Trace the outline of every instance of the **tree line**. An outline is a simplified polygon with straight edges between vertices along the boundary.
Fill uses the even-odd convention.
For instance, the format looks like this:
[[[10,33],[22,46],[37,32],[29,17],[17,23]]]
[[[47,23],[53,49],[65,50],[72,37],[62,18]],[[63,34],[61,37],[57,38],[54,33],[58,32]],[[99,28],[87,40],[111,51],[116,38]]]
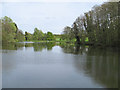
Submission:
[[[68,26],[67,26],[64,28],[63,35],[66,38],[70,40],[74,38],[75,38],[77,43],[80,44],[88,44],[95,45],[112,46],[118,46],[120,43],[120,15],[118,10],[120,9],[120,3],[118,2],[107,2],[105,3],[101,4],[103,5],[97,6],[97,5],[93,7],[91,11],[84,13],[85,14],[78,17],[77,18],[73,23],[71,26],[72,27]],[[85,42],[85,39],[88,38],[88,42]]]
[[[118,46],[120,43],[120,32],[119,27],[120,29],[120,12],[119,14],[120,6],[119,8],[120,4],[119,2],[106,2],[101,5],[97,6],[97,5],[93,7],[91,11],[84,13],[84,15],[79,16],[73,23],[71,26],[66,26],[64,29],[63,33],[60,35],[56,35],[52,34],[52,32],[43,33],[42,30],[40,30],[37,28],[34,29],[34,33],[32,34],[28,32],[25,32],[25,34],[23,34],[22,30],[18,29],[17,24],[10,18],[6,16],[0,19],[0,25],[2,25],[2,42],[14,42],[29,41],[51,41],[56,40],[56,36],[59,40],[58,41],[64,40],[67,41],[76,41],[77,44],[85,44],[94,45],[111,46]]]
[[[32,34],[28,32],[25,32],[25,40],[28,41],[37,41],[35,40],[40,41],[51,41],[55,40],[55,37],[52,32],[43,33],[41,29],[40,31],[38,28],[35,28],[34,31],[34,33]]]
[[[15,22],[14,23],[12,19],[6,16],[0,19],[0,24],[2,28],[2,43],[15,42],[30,41],[38,41],[36,40],[41,41],[46,40],[50,41],[55,40],[55,37],[52,32],[43,33],[42,30],[40,30],[37,28],[34,29],[34,33],[32,34],[28,32],[25,32],[25,34],[23,34],[22,30],[18,29],[17,24]]]

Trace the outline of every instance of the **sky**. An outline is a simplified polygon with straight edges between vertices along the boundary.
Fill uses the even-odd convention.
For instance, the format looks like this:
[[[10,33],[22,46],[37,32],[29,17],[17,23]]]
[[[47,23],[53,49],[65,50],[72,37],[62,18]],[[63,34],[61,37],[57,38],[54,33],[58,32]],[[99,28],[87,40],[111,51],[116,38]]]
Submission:
[[[39,2],[35,0],[25,0],[11,0],[11,2],[7,0],[5,0],[0,3],[0,9],[3,9],[1,10],[0,11],[0,17],[8,16],[9,17],[17,24],[18,28],[24,32],[26,31],[32,33],[34,32],[34,28],[36,27],[41,30],[45,33],[49,31],[55,34],[61,34],[65,26],[71,26],[77,17],[84,14],[84,13],[89,11],[90,10],[91,10],[94,5],[99,5],[103,3],[103,1],[95,2],[93,2],[94,0],[91,2],[81,2],[78,0],[73,0],[75,1],[69,0],[66,1],[66,2],[62,0],[63,1],[58,0],[54,1],[55,0],[42,0]]]

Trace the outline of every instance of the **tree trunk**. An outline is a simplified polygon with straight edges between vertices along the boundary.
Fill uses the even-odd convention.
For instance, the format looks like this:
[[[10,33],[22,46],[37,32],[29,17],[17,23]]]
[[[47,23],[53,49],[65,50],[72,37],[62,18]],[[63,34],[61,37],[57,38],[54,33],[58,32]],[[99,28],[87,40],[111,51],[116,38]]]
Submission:
[[[76,36],[76,41],[77,39],[76,43],[79,44],[80,44],[80,40],[79,36]]]

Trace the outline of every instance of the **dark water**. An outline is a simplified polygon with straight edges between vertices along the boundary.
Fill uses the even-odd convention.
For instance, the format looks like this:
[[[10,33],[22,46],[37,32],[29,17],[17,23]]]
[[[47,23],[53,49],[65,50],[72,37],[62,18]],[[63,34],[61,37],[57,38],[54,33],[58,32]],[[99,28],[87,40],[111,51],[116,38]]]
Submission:
[[[9,44],[3,44],[2,55],[2,59],[3,71],[2,76],[3,74],[2,81],[2,87],[5,88],[117,88],[118,86],[118,56],[119,50],[115,48],[105,48],[85,46],[80,46],[72,44],[56,43],[13,43]]]

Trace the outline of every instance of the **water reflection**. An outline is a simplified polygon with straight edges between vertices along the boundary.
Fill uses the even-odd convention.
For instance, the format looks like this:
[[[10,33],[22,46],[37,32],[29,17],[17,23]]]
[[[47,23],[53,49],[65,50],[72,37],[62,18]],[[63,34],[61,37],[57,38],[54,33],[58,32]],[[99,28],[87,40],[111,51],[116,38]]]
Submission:
[[[34,51],[42,51],[43,49],[52,50],[52,47],[56,46],[55,45],[55,43],[53,42],[46,43],[48,42],[44,43],[30,43],[26,42],[28,43],[10,43],[6,44],[8,43],[2,44],[2,50],[14,50],[23,49],[23,47],[28,48],[29,47],[33,47],[34,49]]]
[[[44,50],[44,49],[48,50],[48,51],[53,49],[54,46],[60,46],[62,48],[62,52],[65,54],[70,54],[74,55],[72,57],[74,61],[74,63],[73,61],[74,66],[79,73],[82,71],[83,71],[85,75],[92,78],[95,82],[100,84],[108,88],[114,88],[118,87],[118,54],[120,51],[117,50],[119,49],[113,48],[107,48],[95,47],[81,46],[73,44],[57,43],[13,43],[9,44],[3,44],[2,47],[3,50],[13,50],[13,52],[15,52],[17,50],[23,50],[23,48],[27,48],[32,47],[35,53],[36,52],[40,52]],[[8,67],[9,70],[10,66],[9,65],[10,65],[13,66],[15,65],[15,63],[19,63],[17,61],[20,61],[21,58],[16,59],[18,60],[13,59],[14,63],[10,63],[12,62],[9,60],[10,61],[5,60],[4,63],[5,66],[8,61],[9,63],[10,64],[6,66],[3,67],[6,68]],[[41,55],[38,53],[34,54],[35,56],[36,54],[35,58],[33,55],[32,59],[31,56],[29,60],[27,63],[33,60],[36,61],[39,59],[37,58]],[[46,57],[45,53],[43,54],[42,54],[41,58],[38,63],[45,62]],[[27,54],[25,54],[27,58],[29,58],[28,56],[30,55],[27,55],[33,53],[28,51]],[[25,55],[21,53],[21,56],[23,56]],[[16,53],[11,53],[14,55]],[[53,55],[55,53],[51,54]],[[49,60],[48,60],[49,62],[51,61]],[[50,56],[52,57],[54,56]],[[54,58],[50,58],[52,59]]]
[[[61,48],[63,48],[63,52],[66,53],[78,54],[83,55],[83,53],[86,53],[88,48],[87,46],[81,46],[77,44],[60,44]]]
[[[85,66],[85,70],[90,73],[88,74],[95,79],[94,80],[104,85],[109,88],[112,87],[118,87],[118,50],[115,48],[95,48],[91,47],[93,48],[89,48],[86,58],[87,61]]]
[[[2,50],[15,50],[22,49],[23,46],[24,48],[24,44],[22,43],[2,43]]]
[[[48,50],[52,50],[52,47],[55,46],[55,43],[33,43],[34,51],[41,51],[46,48]]]
[[[94,81],[103,85],[108,88],[114,87],[113,88],[119,87],[118,86],[118,58],[119,52],[117,47],[117,49],[115,48],[109,48],[93,47],[77,46],[78,45],[74,46],[72,45],[68,45],[66,46],[60,46],[62,47],[64,52],[67,53],[77,54],[82,55],[85,54],[85,58],[83,62],[80,61],[82,60],[79,60],[83,57],[81,55],[79,59],[78,61],[75,56],[74,60],[75,60],[74,62],[76,67],[78,71],[84,70],[84,73],[89,76],[93,78]]]

